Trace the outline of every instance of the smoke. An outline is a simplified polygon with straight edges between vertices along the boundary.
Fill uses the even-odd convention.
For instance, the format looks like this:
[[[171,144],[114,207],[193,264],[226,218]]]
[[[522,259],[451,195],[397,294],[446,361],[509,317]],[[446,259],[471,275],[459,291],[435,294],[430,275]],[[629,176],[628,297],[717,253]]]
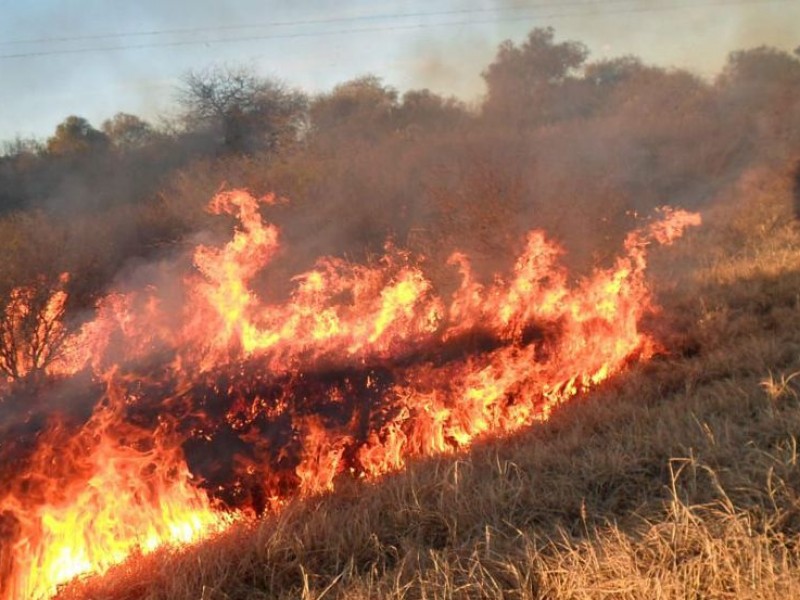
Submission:
[[[553,25],[564,38],[581,40],[588,45],[595,58],[633,54],[659,66],[683,68],[707,76],[716,72],[724,65],[728,52],[765,45],[791,52],[800,41],[793,23],[800,21],[800,7],[791,2],[729,3],[709,4],[674,3],[657,0],[634,0],[611,3],[588,3],[584,6],[538,8],[532,12],[521,9],[528,3],[512,0],[494,0],[488,4],[498,9],[517,9],[502,14],[530,14],[533,19],[501,26],[502,34],[511,39],[519,38],[528,28]],[[558,14],[562,16],[537,18],[536,15]]]
[[[790,51],[800,43],[800,35],[792,24],[800,18],[800,7],[794,6],[790,3],[783,3],[772,6],[756,7],[747,5],[741,9],[729,40],[728,47],[736,49],[743,49],[766,45]]]
[[[512,431],[549,410],[549,402],[572,397],[651,350],[637,324],[651,301],[644,277],[645,247],[672,228],[641,228],[665,204],[703,210],[719,201],[743,170],[759,164],[780,164],[800,150],[800,118],[795,101],[800,84],[800,61],[781,50],[745,53],[718,82],[631,56],[585,57],[583,42],[613,51],[633,16],[597,17],[585,39],[575,32],[588,23],[525,32],[498,50],[479,32],[448,41],[423,40],[406,51],[409,81],[432,90],[393,88],[391,78],[358,77],[299,103],[301,111],[286,113],[249,95],[205,119],[187,119],[185,128],[126,147],[105,142],[89,151],[7,157],[1,176],[18,183],[24,209],[42,211],[19,238],[20,222],[8,217],[0,243],[10,259],[0,266],[7,289],[37,277],[33,264],[69,269],[80,297],[73,319],[88,323],[87,366],[73,371],[43,371],[0,389],[0,439],[22,439],[27,448],[0,446],[5,453],[30,456],[42,431],[79,429],[97,414],[134,434],[113,439],[124,455],[144,453],[149,474],[156,437],[205,479],[201,485],[229,505],[268,509],[268,498],[328,490],[337,476],[348,469],[370,476],[403,466],[405,456],[459,448],[487,431]],[[655,44],[679,21],[665,17],[657,29],[646,11],[641,26],[619,49]],[[770,20],[744,26],[745,13],[734,9],[724,28],[736,42],[758,43]],[[202,211],[219,187],[251,190],[217,196],[210,216]],[[384,462],[375,457],[384,443],[400,449]],[[165,5],[159,23],[171,23],[177,8]],[[453,99],[452,93],[477,98],[471,106]],[[254,198],[270,192],[277,194],[260,206]],[[701,29],[702,10],[687,27]],[[676,211],[686,226],[699,219]],[[665,44],[661,58],[678,55]],[[259,145],[241,144],[250,135]]]
[[[405,51],[403,64],[406,75],[403,80],[404,87],[428,88],[445,96],[455,96],[469,102],[478,101],[485,91],[485,85],[481,78],[479,65],[486,64],[494,51],[494,44],[486,37],[462,30],[454,35],[441,39],[428,39],[420,40]]]

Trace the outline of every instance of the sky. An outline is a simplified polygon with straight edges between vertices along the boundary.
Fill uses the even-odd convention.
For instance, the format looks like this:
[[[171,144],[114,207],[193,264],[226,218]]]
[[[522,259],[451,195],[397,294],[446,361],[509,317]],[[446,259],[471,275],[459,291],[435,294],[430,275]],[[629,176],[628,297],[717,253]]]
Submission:
[[[95,127],[118,112],[132,113],[153,121],[175,114],[177,91],[186,72],[214,65],[242,66],[312,93],[323,92],[344,81],[371,72],[400,90],[424,88],[476,102],[484,90],[480,73],[490,62],[503,39],[520,42],[533,27],[553,26],[558,40],[584,41],[594,59],[633,54],[654,65],[688,69],[710,78],[720,71],[730,51],[768,44],[791,52],[800,45],[800,0],[415,0],[391,2],[380,0],[234,0],[226,2],[203,0],[0,0],[0,142],[18,137],[45,139],[67,115],[86,117]]]

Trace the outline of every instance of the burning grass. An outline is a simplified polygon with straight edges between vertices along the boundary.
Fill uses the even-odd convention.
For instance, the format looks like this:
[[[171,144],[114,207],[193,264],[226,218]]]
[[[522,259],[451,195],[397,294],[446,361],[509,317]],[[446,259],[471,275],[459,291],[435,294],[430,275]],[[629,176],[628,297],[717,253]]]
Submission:
[[[433,283],[409,255],[391,248],[376,265],[358,265],[323,257],[314,269],[294,278],[295,287],[286,301],[266,303],[254,282],[280,250],[279,229],[263,220],[259,200],[241,190],[219,194],[209,205],[212,213],[232,215],[238,223],[228,243],[197,246],[180,285],[165,288],[152,284],[110,294],[100,301],[96,317],[71,336],[59,336],[59,360],[29,366],[52,378],[32,394],[39,406],[27,406],[13,387],[3,400],[9,413],[3,438],[19,440],[0,448],[6,490],[0,501],[4,532],[0,589],[5,597],[44,598],[75,576],[104,572],[130,555],[206,539],[247,515],[280,512],[293,497],[310,497],[333,490],[343,476],[373,480],[404,468],[409,460],[461,451],[483,437],[510,434],[535,421],[547,419],[553,406],[595,386],[636,360],[653,356],[653,339],[639,329],[640,320],[655,310],[644,278],[648,244],[670,244],[686,227],[700,223],[699,215],[664,209],[661,217],[630,233],[613,265],[576,280],[559,264],[560,249],[541,232],[530,232],[511,273],[484,285],[474,278],[467,257],[454,252],[450,262],[461,273],[461,284],[448,298],[438,294]],[[61,410],[52,410],[60,390],[53,377],[75,386],[78,402],[65,400]],[[12,304],[5,320],[13,323],[37,311]],[[24,335],[11,338],[24,349]],[[83,417],[74,407],[86,404]]]
[[[482,442],[457,455],[411,461],[406,470],[374,484],[339,477],[334,494],[291,500],[281,511],[177,553],[158,552],[127,562],[105,576],[70,585],[58,598],[402,598],[645,598],[786,598],[800,594],[800,472],[797,449],[800,432],[800,390],[796,384],[800,362],[799,239],[779,189],[760,197],[749,183],[740,193],[743,205],[710,216],[708,228],[672,252],[663,268],[671,271],[659,286],[665,306],[660,328],[670,332],[671,354],[638,366],[554,411],[550,419],[504,440]]]

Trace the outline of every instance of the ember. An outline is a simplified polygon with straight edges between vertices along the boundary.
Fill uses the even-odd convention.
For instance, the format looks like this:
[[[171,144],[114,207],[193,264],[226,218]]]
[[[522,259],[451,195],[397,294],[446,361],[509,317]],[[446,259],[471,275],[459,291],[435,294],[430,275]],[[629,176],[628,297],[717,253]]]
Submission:
[[[77,575],[101,573],[132,554],[192,542],[224,529],[235,519],[279,509],[288,497],[330,491],[342,475],[373,479],[404,466],[410,458],[462,450],[480,435],[502,435],[548,416],[555,405],[617,373],[631,361],[652,356],[654,343],[638,328],[641,317],[653,309],[644,278],[648,243],[671,243],[688,226],[700,224],[699,215],[665,209],[661,220],[630,234],[614,266],[573,283],[558,259],[561,251],[540,232],[531,232],[510,276],[482,286],[472,274],[468,257],[454,252],[449,264],[462,275],[459,289],[443,297],[411,256],[390,247],[378,265],[356,265],[337,258],[322,258],[313,270],[295,278],[288,302],[262,302],[255,280],[280,249],[279,229],[262,221],[261,208],[275,200],[235,191],[219,194],[210,204],[211,212],[236,216],[239,225],[228,244],[195,248],[192,271],[185,276],[180,307],[159,288],[107,295],[98,305],[96,317],[63,341],[61,355],[47,367],[59,390],[37,390],[70,409],[45,411],[36,400],[23,407],[24,391],[10,389],[0,403],[13,417],[0,433],[0,540],[0,598],[46,598]],[[55,311],[64,305],[63,291],[48,304]],[[22,290],[13,309],[24,313]]]

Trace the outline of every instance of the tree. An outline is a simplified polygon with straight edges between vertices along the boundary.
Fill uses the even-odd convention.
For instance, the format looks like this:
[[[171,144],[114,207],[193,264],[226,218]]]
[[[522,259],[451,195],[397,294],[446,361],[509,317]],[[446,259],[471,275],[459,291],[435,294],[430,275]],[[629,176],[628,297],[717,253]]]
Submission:
[[[201,71],[192,71],[185,75],[183,80],[184,86],[179,93],[179,101],[185,109],[187,121],[191,127],[205,128],[221,139],[222,146],[229,152],[249,154],[258,151],[275,151],[294,140],[304,120],[307,100],[304,94],[288,88],[278,81],[260,78],[247,69],[241,68],[214,67]]]
[[[762,85],[800,85],[800,53],[795,52],[795,57],[784,51],[766,46],[761,46],[753,49],[732,52],[729,56],[720,78],[720,85],[733,85],[745,83],[754,83]]]
[[[8,379],[14,381],[35,377],[44,372],[47,366],[59,358],[68,334],[64,321],[68,295],[63,289],[69,279],[63,274],[55,283],[48,285],[42,279],[35,285],[14,288],[7,296],[0,301],[0,373],[5,374]]]
[[[721,112],[730,116],[731,122],[741,128],[744,123],[751,144],[767,154],[779,159],[785,151],[798,147],[800,143],[800,111],[797,99],[800,94],[800,57],[775,48],[763,46],[756,48],[731,53],[724,69],[716,83],[719,92]]]
[[[37,180],[43,160],[42,156],[44,148],[39,140],[18,138],[3,144],[3,150],[0,154],[0,215],[4,212],[22,208],[30,197],[33,187],[32,182]]]
[[[797,160],[794,166],[793,175],[792,174],[793,181],[792,190],[794,215],[796,219],[800,219],[800,160]]]
[[[426,89],[421,90],[410,90],[403,95],[402,102],[397,110],[397,118],[398,124],[403,130],[416,129],[427,131],[433,131],[451,127],[464,121],[468,114],[463,104],[454,98],[446,99]]]
[[[115,147],[127,149],[141,147],[151,140],[154,134],[154,131],[151,125],[137,116],[121,112],[114,115],[114,117],[103,122],[102,127],[103,131],[110,141]]]
[[[604,59],[586,64],[583,68],[583,77],[571,85],[570,96],[564,98],[564,105],[567,110],[571,110],[574,116],[590,116],[602,111],[613,112],[617,110],[620,99],[620,89],[632,81],[656,70],[644,65],[638,57],[632,56],[623,56],[610,59]]]
[[[14,140],[3,142],[2,147],[3,148],[0,152],[0,158],[6,158],[17,159],[21,157],[38,157],[44,149],[43,145],[39,140],[32,138],[24,138],[17,136]]]
[[[318,96],[312,104],[310,109],[311,123],[316,133],[323,135],[333,135],[337,137],[351,137],[355,139],[377,139],[393,128],[393,119],[398,106],[398,93],[394,88],[384,85],[379,77],[372,75],[366,75],[338,85],[329,93]]]
[[[563,99],[569,96],[567,87],[576,82],[579,70],[588,56],[588,50],[585,45],[577,42],[554,43],[554,30],[550,28],[537,28],[530,32],[526,41],[520,47],[508,40],[501,44],[495,60],[482,74],[487,86],[487,96],[483,107],[485,115],[506,120],[517,125],[539,125],[573,115],[564,113]]]
[[[588,82],[598,87],[612,87],[629,80],[629,79],[648,70],[648,68],[642,63],[641,59],[635,56],[623,56],[617,58],[600,60],[586,65],[584,72],[584,79]]]
[[[96,129],[84,118],[72,115],[68,117],[61,123],[57,127],[54,135],[47,140],[47,152],[52,155],[59,156],[81,155],[94,150],[103,149],[108,146],[108,137],[102,132]]]

